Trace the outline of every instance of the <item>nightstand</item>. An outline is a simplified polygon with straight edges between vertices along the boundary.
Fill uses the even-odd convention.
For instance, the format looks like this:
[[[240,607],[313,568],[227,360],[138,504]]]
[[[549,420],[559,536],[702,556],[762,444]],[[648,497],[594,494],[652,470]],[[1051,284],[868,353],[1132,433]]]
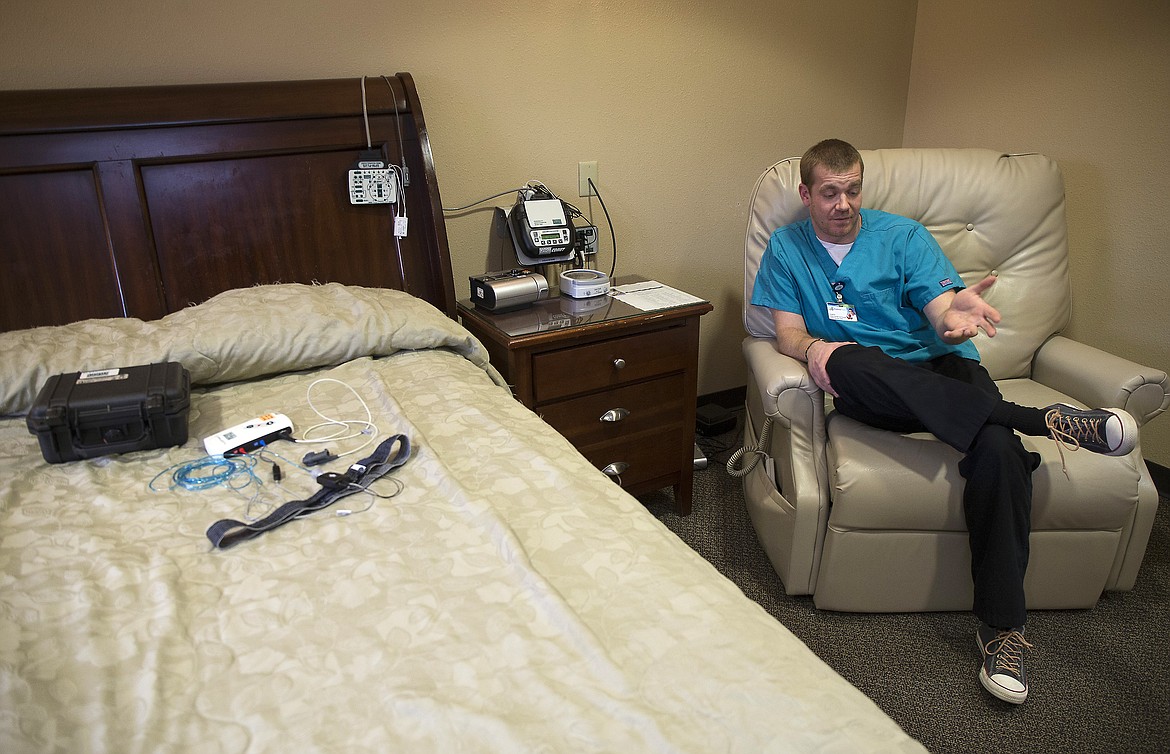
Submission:
[[[458,302],[462,324],[486,346],[491,361],[513,388],[514,396],[565,436],[588,460],[634,495],[672,486],[679,514],[689,514],[692,502],[699,331],[699,318],[714,308],[706,301],[646,312],[611,296],[577,300],[554,293],[550,298],[514,312],[494,313],[474,307],[469,301]],[[635,282],[640,278],[618,278],[617,284]]]

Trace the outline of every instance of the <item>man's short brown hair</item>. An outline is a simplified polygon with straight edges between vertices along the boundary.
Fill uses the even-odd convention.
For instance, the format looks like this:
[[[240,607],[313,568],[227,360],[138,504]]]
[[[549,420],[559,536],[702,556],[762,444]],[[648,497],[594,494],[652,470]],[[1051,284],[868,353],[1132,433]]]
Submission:
[[[811,186],[814,171],[817,166],[824,165],[831,173],[843,173],[849,170],[855,165],[859,165],[863,176],[864,170],[864,164],[860,154],[857,149],[847,142],[837,139],[826,139],[809,148],[801,158],[800,167],[801,182],[806,186]]]

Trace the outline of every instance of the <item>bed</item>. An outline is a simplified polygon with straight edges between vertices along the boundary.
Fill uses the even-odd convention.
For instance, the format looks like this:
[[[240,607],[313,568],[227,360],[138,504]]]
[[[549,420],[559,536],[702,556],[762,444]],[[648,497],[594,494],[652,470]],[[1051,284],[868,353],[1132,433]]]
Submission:
[[[479,343],[459,324],[436,177],[418,96],[409,74],[349,80],[0,93],[0,253],[4,263],[0,387],[0,751],[283,751],[921,751],[921,746],[512,396]],[[47,464],[25,418],[41,384],[52,374],[168,361],[180,362],[190,374],[189,438],[180,446]],[[376,445],[395,438],[400,464],[363,490],[256,536],[216,547],[207,532],[218,520],[253,521],[322,489],[316,474],[343,474]],[[179,483],[176,472],[203,458],[202,437],[269,410],[288,415],[298,441],[338,435],[323,442],[276,441],[250,456],[253,464],[205,490]],[[370,145],[407,170],[408,235],[393,233],[401,207],[351,205],[341,176]],[[318,467],[304,464],[305,454],[326,448],[339,457]]]

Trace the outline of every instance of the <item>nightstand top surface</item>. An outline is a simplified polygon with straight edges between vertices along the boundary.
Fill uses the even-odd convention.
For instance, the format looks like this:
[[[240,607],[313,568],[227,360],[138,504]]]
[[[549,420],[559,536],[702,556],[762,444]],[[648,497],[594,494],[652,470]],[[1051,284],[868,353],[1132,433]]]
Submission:
[[[664,309],[646,311],[626,303],[618,297],[606,295],[585,299],[575,299],[562,295],[555,288],[548,298],[514,311],[498,313],[478,308],[469,300],[458,301],[461,314],[471,316],[511,337],[516,337],[604,323],[630,318],[670,314],[674,312],[690,311],[699,308],[701,313],[711,310],[711,304],[705,301]],[[646,281],[642,276],[620,276],[613,281],[618,285]]]

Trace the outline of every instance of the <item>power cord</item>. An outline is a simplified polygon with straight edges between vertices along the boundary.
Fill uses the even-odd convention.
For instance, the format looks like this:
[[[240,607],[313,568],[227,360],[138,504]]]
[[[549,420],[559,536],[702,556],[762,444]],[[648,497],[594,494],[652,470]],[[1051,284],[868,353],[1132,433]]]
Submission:
[[[442,210],[445,213],[455,213],[465,211],[496,198],[516,192],[522,191],[523,187],[515,189],[507,189],[462,206],[458,207],[443,207]]]
[[[449,214],[465,211],[500,197],[515,193],[517,201],[530,199],[538,193],[545,198],[561,200],[569,211],[571,217],[584,217],[584,215],[577,207],[555,195],[543,182],[536,180],[530,180],[523,186],[503,190],[483,198],[458,207],[443,207],[442,211]]]
[[[611,269],[609,275],[612,281],[616,270],[617,252],[616,236],[614,230],[613,224],[603,199],[592,178],[587,178],[588,184],[597,196],[606,218],[611,234],[611,239],[613,250],[612,254]]]

